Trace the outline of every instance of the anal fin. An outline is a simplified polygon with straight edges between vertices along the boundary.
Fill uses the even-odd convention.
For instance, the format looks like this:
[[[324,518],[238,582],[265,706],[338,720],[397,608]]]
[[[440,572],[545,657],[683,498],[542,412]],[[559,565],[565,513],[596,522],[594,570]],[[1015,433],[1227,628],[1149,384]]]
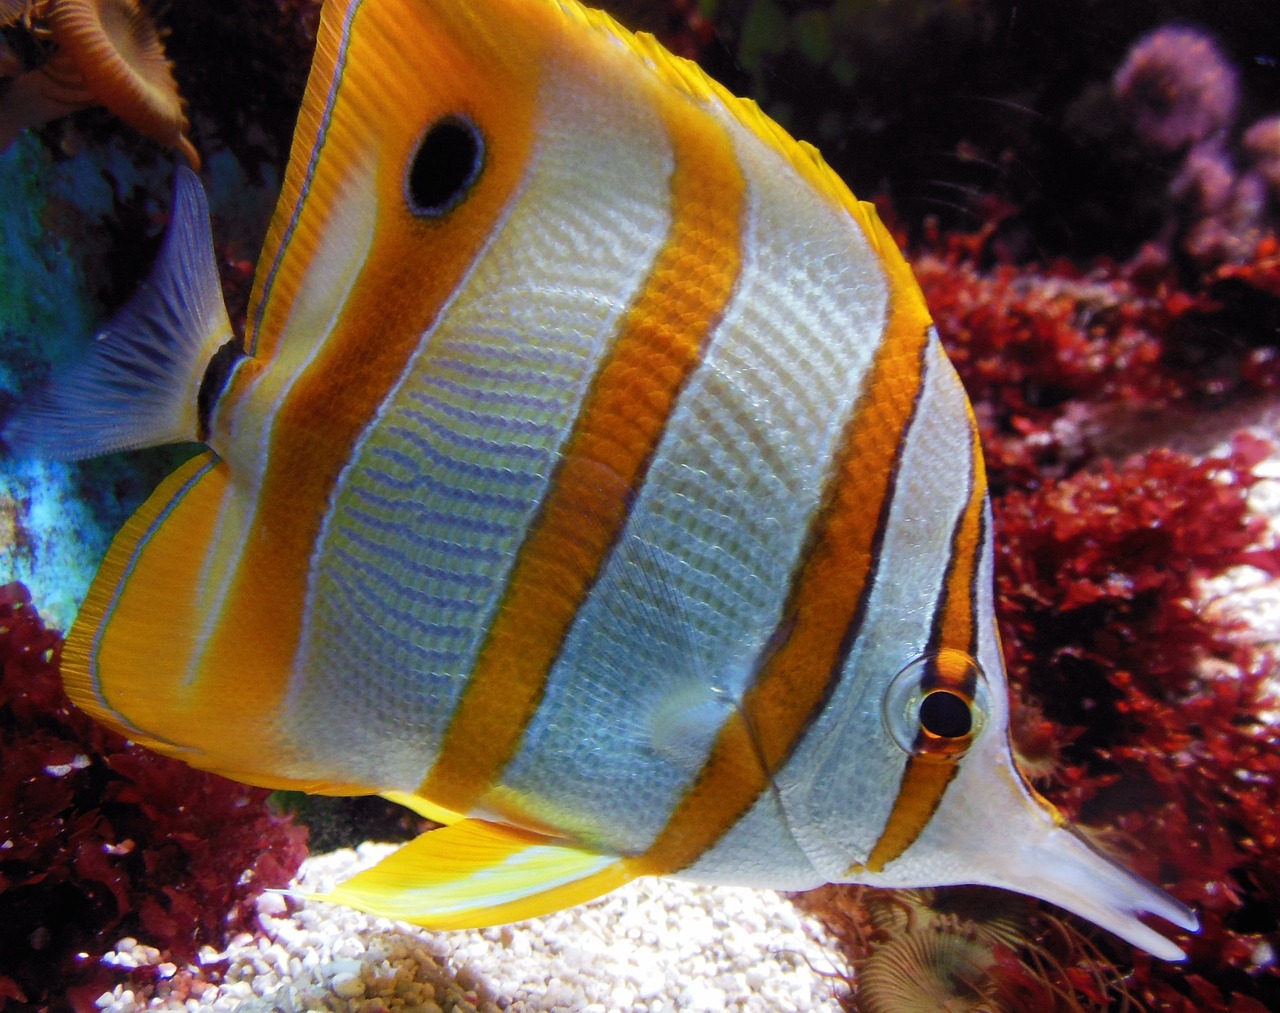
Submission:
[[[617,888],[637,875],[625,858],[587,852],[542,835],[478,819],[468,819],[425,833],[371,868],[338,885],[332,892],[322,895],[303,895],[308,899],[344,904],[377,916],[409,922],[435,929],[477,928],[532,918],[584,902]]]

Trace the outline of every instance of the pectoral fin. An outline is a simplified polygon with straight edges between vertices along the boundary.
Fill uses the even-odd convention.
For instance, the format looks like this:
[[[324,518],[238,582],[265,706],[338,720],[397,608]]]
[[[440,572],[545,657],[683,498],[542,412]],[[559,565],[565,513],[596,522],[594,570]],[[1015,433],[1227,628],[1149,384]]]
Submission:
[[[424,818],[446,826],[456,823],[464,819],[464,815],[437,805],[417,794],[397,791],[387,791],[379,794],[386,800],[405,807],[416,813]]]
[[[468,819],[422,835],[372,868],[342,883],[326,895],[306,895],[307,899],[345,904],[377,916],[406,921],[436,929],[476,928],[527,919],[581,903],[613,890],[636,876],[625,858],[586,852],[545,836],[477,819]]]

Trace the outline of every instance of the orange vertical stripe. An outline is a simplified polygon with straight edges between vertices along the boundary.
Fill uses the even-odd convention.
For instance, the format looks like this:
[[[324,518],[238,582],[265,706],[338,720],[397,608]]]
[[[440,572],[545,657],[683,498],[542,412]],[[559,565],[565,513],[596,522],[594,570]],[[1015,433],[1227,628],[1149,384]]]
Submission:
[[[750,809],[824,704],[836,682],[871,588],[903,443],[918,400],[930,320],[923,299],[907,265],[890,241],[881,251],[890,287],[887,325],[835,458],[833,470],[793,579],[776,635],[740,711],[728,718],[695,785],[686,794],[641,862],[651,872],[671,872],[687,867],[708,850]]]
[[[277,280],[267,294],[272,301],[291,298],[312,261],[318,228],[346,198],[344,183],[353,175],[372,174],[376,197],[373,249],[331,333],[262,335],[259,348],[276,349],[277,358],[262,364],[262,374],[279,367],[286,347],[321,345],[271,420],[269,454],[252,528],[216,629],[202,658],[197,690],[211,699],[234,699],[243,710],[278,715],[286,695],[302,633],[310,564],[335,487],[360,437],[411,361],[423,338],[485,244],[522,179],[531,157],[535,78],[515,81],[502,76],[510,71],[458,50],[458,39],[443,34],[430,6],[388,1],[355,9],[326,128],[316,142],[321,147],[296,227],[280,254]],[[487,141],[484,171],[465,201],[443,218],[424,220],[412,216],[404,200],[405,179],[419,140],[432,123],[461,109],[470,112]],[[263,328],[288,328],[289,313],[274,304],[263,311]],[[311,153],[294,150],[294,164]]]
[[[953,758],[927,755],[910,757],[904,771],[893,809],[880,836],[866,860],[865,868],[874,874],[882,871],[885,865],[902,854],[918,837],[933,815],[958,767]]]
[[[976,654],[975,580],[982,535],[982,522],[987,493],[985,470],[976,422],[970,413],[969,420],[971,442],[972,480],[969,500],[954,539],[933,646],[933,650],[949,649],[962,652],[972,657]]]
[[[624,527],[632,497],[639,488],[680,393],[702,359],[707,343],[731,296],[740,271],[745,185],[728,135],[691,104],[665,94],[659,99],[673,148],[675,167],[671,182],[673,217],[670,235],[587,394],[549,490],[521,548],[501,604],[434,765],[418,792],[434,802],[459,812],[468,812],[491,786],[514,754],[542,699],[548,677],[576,615]]]
[[[976,652],[976,622],[974,584],[982,538],[982,518],[987,493],[984,467],[976,424],[970,415],[972,477],[968,502],[955,530],[928,653],[936,657],[940,682],[954,684],[971,676],[959,671]],[[919,836],[940,804],[946,788],[958,770],[960,755],[920,755],[911,756],[904,770],[898,793],[884,828],[865,863],[868,870],[878,872],[904,852]]]

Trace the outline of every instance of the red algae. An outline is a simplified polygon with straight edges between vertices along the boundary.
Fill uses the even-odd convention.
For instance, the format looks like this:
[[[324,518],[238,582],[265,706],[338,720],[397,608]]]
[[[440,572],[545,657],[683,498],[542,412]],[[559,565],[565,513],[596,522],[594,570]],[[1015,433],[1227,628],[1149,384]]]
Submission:
[[[1249,513],[1247,497],[1260,459],[1273,448],[1242,436],[1225,456],[1198,460],[1163,450],[1002,498],[995,509],[1002,540],[996,568],[1002,630],[1012,685],[1040,702],[1046,719],[1069,729],[1082,729],[1063,750],[1066,761],[1045,793],[1069,815],[1124,852],[1135,871],[1168,887],[1201,913],[1202,932],[1178,940],[1191,954],[1191,971],[1280,995],[1271,948],[1276,940],[1280,821],[1280,728],[1265,716],[1274,711],[1273,658],[1199,605],[1199,581],[1245,563],[1277,575],[1280,565],[1273,550],[1263,547],[1265,522]],[[1140,957],[1133,981],[1156,1008],[1175,1008],[1188,978],[1184,970]]]
[[[99,957],[123,935],[141,936],[179,963],[191,960],[201,945],[221,943],[227,934],[251,924],[252,901],[263,889],[287,885],[306,854],[306,830],[266,808],[267,791],[236,784],[134,746],[73,708],[63,692],[58,672],[61,636],[43,625],[22,584],[0,586],[0,771],[0,1009],[88,1009],[118,973],[99,964]]]

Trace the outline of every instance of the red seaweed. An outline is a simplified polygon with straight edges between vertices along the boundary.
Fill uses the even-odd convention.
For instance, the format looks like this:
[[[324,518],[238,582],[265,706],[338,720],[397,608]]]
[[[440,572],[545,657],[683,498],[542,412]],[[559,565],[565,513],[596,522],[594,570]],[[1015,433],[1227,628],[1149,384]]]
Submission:
[[[87,1009],[112,979],[97,959],[123,935],[141,936],[179,963],[192,959],[201,945],[221,943],[229,933],[251,924],[252,901],[263,889],[287,885],[306,854],[306,830],[267,808],[268,791],[241,785],[134,746],[70,706],[59,679],[60,634],[45,628],[22,584],[0,587],[0,934],[0,1009]]]

